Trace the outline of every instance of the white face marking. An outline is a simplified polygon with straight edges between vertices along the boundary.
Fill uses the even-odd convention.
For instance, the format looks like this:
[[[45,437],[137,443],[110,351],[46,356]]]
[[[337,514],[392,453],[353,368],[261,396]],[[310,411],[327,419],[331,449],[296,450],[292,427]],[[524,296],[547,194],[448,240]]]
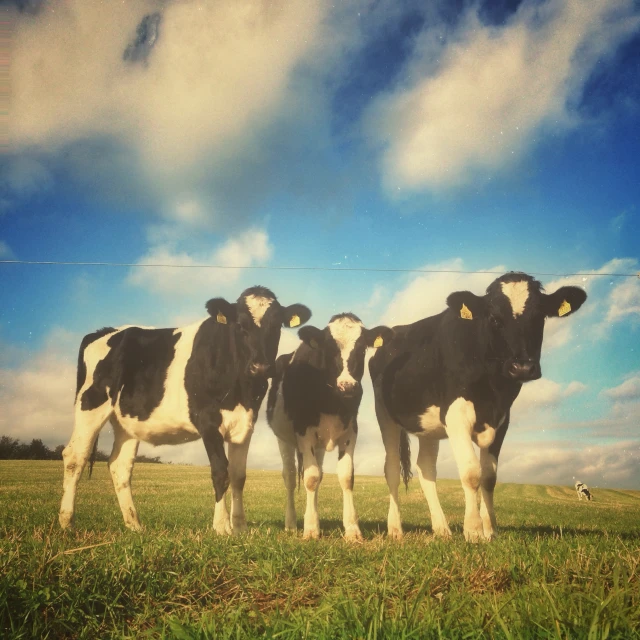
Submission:
[[[510,301],[514,318],[520,315],[524,312],[525,305],[529,295],[529,291],[528,282],[524,281],[517,282],[501,283],[501,287],[504,294]]]
[[[245,301],[253,319],[256,325],[260,328],[262,318],[272,303],[274,299],[265,297],[252,295],[245,296]]]
[[[329,328],[331,335],[337,344],[340,350],[343,365],[343,369],[337,380],[338,384],[342,382],[350,384],[355,384],[356,382],[349,372],[348,367],[348,359],[355,346],[362,332],[363,327],[362,323],[353,320],[347,317],[343,317],[333,321],[329,324]]]

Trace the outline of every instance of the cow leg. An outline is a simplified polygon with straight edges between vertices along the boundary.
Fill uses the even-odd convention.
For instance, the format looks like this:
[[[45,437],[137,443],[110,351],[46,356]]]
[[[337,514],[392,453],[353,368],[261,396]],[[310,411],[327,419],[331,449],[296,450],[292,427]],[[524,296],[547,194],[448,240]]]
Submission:
[[[487,540],[491,540],[497,536],[497,527],[493,501],[495,484],[496,484],[498,459],[488,449],[480,449],[481,479],[481,498],[480,513],[483,525],[484,536]]]
[[[436,486],[436,479],[437,473],[436,468],[437,458],[439,450],[439,440],[429,438],[425,436],[419,438],[419,451],[417,459],[417,464],[420,483],[430,511],[433,533],[437,536],[445,538],[451,537],[451,532],[439,501]]]
[[[493,501],[494,493],[497,477],[498,460],[502,445],[508,429],[510,418],[509,412],[507,412],[502,424],[497,431],[494,440],[488,448],[480,450],[481,479],[481,503],[480,512],[483,523],[483,529],[484,535],[487,540],[493,540],[497,535],[497,527]]]
[[[211,473],[216,502],[214,511],[213,528],[219,535],[230,535],[232,531],[225,500],[225,495],[229,485],[228,462],[224,447],[224,439],[218,429],[218,424],[213,423],[206,428],[199,429],[210,461]]]
[[[336,469],[339,482],[343,492],[343,523],[345,531],[345,539],[357,541],[362,540],[362,535],[358,524],[358,520],[353,498],[354,472],[354,465],[353,460],[355,445],[357,438],[357,434],[351,426],[346,434],[346,444],[339,447],[339,458]]]
[[[445,418],[447,433],[449,437],[456,462],[465,496],[464,536],[467,541],[474,542],[479,541],[483,535],[483,528],[477,501],[477,494],[481,478],[481,466],[474,449],[471,435],[475,421],[475,411],[473,403],[462,398],[458,398],[450,405]]]
[[[80,408],[80,404],[76,402],[74,428],[70,441],[63,451],[64,470],[63,493],[59,514],[59,522],[61,527],[65,529],[73,525],[77,485],[87,461],[91,455],[97,436],[111,414],[113,408],[109,400],[101,406],[95,409],[84,411]]]
[[[247,531],[247,526],[243,503],[243,492],[246,479],[246,468],[249,445],[251,440],[251,434],[250,432],[243,443],[229,443],[228,448],[229,470],[231,490],[231,525],[233,534],[238,534]]]
[[[120,507],[126,527],[134,531],[138,531],[142,529],[133,501],[131,489],[131,483],[132,471],[139,444],[139,441],[129,435],[116,420],[112,420],[114,435],[114,443],[111,455],[109,459],[109,468]]]
[[[302,455],[303,471],[303,480],[307,495],[306,508],[304,518],[304,522],[303,539],[316,539],[320,536],[319,519],[317,508],[317,492],[322,476],[321,466],[318,461],[316,455],[320,453],[321,445],[318,446],[316,435],[316,429],[308,428],[303,436],[297,435],[298,448]]]
[[[390,498],[388,516],[388,536],[393,539],[402,539],[403,533],[399,509],[399,500],[398,491],[400,483],[401,470],[400,455],[400,446],[401,428],[389,415],[381,399],[378,398],[378,391],[376,390],[375,408],[385,449],[385,462],[384,469],[385,477],[390,493]]]
[[[278,438],[278,443],[283,465],[283,469],[282,474],[287,494],[285,512],[285,530],[297,531],[297,521],[295,505],[296,467],[295,458],[296,454],[295,447],[284,441]]]

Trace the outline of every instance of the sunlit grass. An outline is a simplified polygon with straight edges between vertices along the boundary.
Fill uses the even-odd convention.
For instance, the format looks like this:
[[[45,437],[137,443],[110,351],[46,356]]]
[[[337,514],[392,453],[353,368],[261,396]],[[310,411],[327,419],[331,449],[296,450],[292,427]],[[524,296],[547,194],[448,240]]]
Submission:
[[[426,503],[415,481],[400,498],[406,537],[401,544],[385,539],[388,498],[383,477],[356,477],[356,501],[365,543],[349,544],[341,538],[342,495],[334,475],[325,475],[320,494],[321,541],[307,542],[283,530],[284,487],[279,473],[249,471],[245,494],[250,533],[236,538],[218,538],[211,530],[213,499],[208,468],[138,464],[134,473],[133,493],[145,531],[138,535],[125,530],[105,463],[95,466],[93,479],[80,482],[75,531],[63,533],[56,524],[62,477],[61,462],[0,462],[0,635],[10,638],[107,637],[227,638],[260,637],[297,638],[562,637],[640,637],[640,492],[596,490],[594,503],[579,502],[573,488],[504,484],[495,489],[500,538],[491,544],[469,545],[462,539],[463,495],[458,481],[439,481],[442,504],[455,536],[449,543],[432,539]],[[304,507],[304,491],[296,496],[300,527]]]

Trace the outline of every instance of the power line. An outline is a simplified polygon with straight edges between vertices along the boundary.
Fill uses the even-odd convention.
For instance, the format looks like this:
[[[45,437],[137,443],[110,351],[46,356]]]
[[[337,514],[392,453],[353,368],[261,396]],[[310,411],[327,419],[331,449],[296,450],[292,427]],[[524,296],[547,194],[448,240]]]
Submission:
[[[502,275],[503,272],[486,270],[429,269],[389,268],[361,267],[350,267],[294,266],[237,266],[202,264],[133,263],[115,262],[85,262],[61,261],[10,260],[0,260],[0,264],[34,265],[85,266],[142,268],[171,268],[186,269],[251,270],[294,271],[358,272],[425,273],[441,274],[445,273],[458,274],[485,274]],[[603,272],[594,273],[586,272],[566,273],[544,272],[531,271],[526,273],[537,276],[562,277],[578,276],[589,277],[597,276],[618,277],[640,277],[640,273],[625,273]]]

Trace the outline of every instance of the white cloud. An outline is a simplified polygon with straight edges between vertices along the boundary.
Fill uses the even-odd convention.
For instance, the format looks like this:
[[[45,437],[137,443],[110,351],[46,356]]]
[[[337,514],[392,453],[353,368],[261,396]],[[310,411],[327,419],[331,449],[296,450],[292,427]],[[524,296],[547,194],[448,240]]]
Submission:
[[[11,154],[34,153],[44,162],[61,162],[82,188],[114,199],[135,209],[139,201],[171,220],[199,225],[221,215],[231,221],[245,211],[245,206],[229,212],[228,201],[245,204],[268,187],[274,164],[273,150],[264,140],[269,127],[286,120],[290,136],[293,122],[308,116],[322,122],[324,83],[300,80],[299,76],[308,66],[320,71],[334,54],[338,37],[324,23],[330,7],[318,0],[270,2],[266,0],[216,2],[147,0],[108,3],[51,0],[35,14],[14,14],[11,53],[12,81]],[[156,39],[145,60],[129,61],[122,58],[144,16],[157,13],[161,16]]]
[[[551,0],[545,3],[524,2],[503,28],[482,25],[474,8],[469,10],[460,27],[452,34],[430,21],[417,39],[414,54],[407,66],[403,80],[395,89],[377,99],[366,118],[365,129],[372,142],[382,148],[382,171],[387,188],[393,193],[405,188],[416,190],[446,188],[469,182],[482,173],[490,174],[507,167],[531,145],[544,127],[562,130],[577,122],[570,104],[579,94],[595,64],[613,50],[638,28],[639,20],[633,0],[601,0],[585,3],[580,0]]]
[[[322,5],[318,2],[283,2],[276,5],[258,0],[241,3],[159,2],[148,0],[132,3],[89,3],[78,0],[48,3],[38,15],[16,18],[12,54],[12,140],[17,146],[58,145],[87,136],[114,135],[134,144],[146,162],[168,173],[197,163],[204,152],[242,136],[259,122],[270,119],[286,97],[293,69],[312,50],[321,27]],[[126,47],[133,41],[142,17],[157,10],[162,14],[158,37],[145,64],[130,64],[122,59]]]
[[[640,374],[636,373],[637,374],[632,374],[621,384],[613,388],[604,390],[603,394],[611,399],[615,401],[627,401],[640,399]]]
[[[534,411],[545,409],[557,408],[563,400],[577,394],[584,392],[587,387],[582,383],[578,381],[573,381],[566,385],[563,385],[547,378],[541,378],[541,379],[524,384],[520,393],[513,406],[513,414],[516,420]]]
[[[53,446],[67,442],[73,427],[73,408],[75,389],[76,366],[75,359],[79,342],[74,335],[58,328],[49,337],[47,343],[41,351],[29,358],[18,368],[0,369],[0,434],[14,437],[27,442],[34,438],[39,438],[49,445]]]
[[[407,285],[395,294],[381,315],[379,323],[386,324],[390,326],[409,323],[442,312],[446,307],[446,299],[450,293],[461,290],[468,290],[478,295],[484,295],[487,286],[500,274],[505,271],[504,266],[499,265],[486,270],[495,273],[455,273],[455,271],[465,271],[462,258],[456,258],[439,264],[425,266],[424,270],[445,271],[454,271],[454,273],[427,273],[411,276]],[[372,300],[379,299],[374,289]]]
[[[640,484],[640,443],[637,439],[611,443],[591,444],[577,444],[575,440],[566,440],[542,443],[533,441],[527,442],[518,441],[510,443],[508,436],[501,454],[498,475],[499,482],[508,482],[571,485],[577,479],[587,483],[591,487],[637,488]]]
[[[130,284],[168,295],[183,295],[203,291],[219,290],[235,284],[240,276],[242,267],[258,266],[266,264],[271,257],[273,249],[266,232],[259,229],[250,229],[228,240],[209,254],[197,253],[177,252],[170,242],[152,246],[148,253],[138,260],[138,264],[161,264],[165,267],[137,267],[131,270],[127,278]],[[224,268],[218,269],[196,268],[191,265],[216,265]],[[183,267],[176,269],[170,265]]]

